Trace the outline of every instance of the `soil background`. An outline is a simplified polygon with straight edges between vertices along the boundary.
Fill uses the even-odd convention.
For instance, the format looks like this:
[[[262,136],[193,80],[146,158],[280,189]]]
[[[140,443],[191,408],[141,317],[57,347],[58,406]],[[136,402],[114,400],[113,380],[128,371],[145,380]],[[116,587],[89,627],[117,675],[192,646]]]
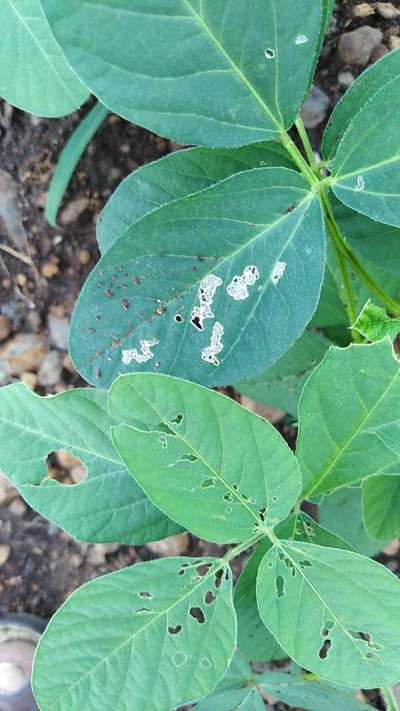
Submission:
[[[70,317],[81,286],[99,256],[95,235],[95,225],[104,204],[122,179],[137,167],[157,159],[179,147],[113,115],[108,118],[91,143],[80,162],[65,196],[59,216],[59,229],[54,229],[47,224],[44,214],[47,188],[57,159],[66,141],[90,107],[90,102],[80,111],[60,120],[38,119],[15,109],[0,101],[0,386],[21,380],[40,394],[55,393],[84,384],[74,370],[67,353],[67,340]],[[48,619],[72,591],[88,580],[139,561],[173,554],[213,554],[220,549],[185,534],[163,542],[139,547],[112,545],[91,545],[78,542],[31,510],[0,473],[0,613],[23,611]],[[317,149],[329,113],[346,88],[365,66],[350,63],[344,49],[340,50],[343,35],[364,26],[380,30],[382,35],[365,64],[371,63],[390,50],[400,46],[400,17],[385,18],[376,11],[376,4],[339,0],[324,46],[315,82],[322,93],[314,92],[314,103],[309,104],[307,119],[313,144]],[[80,464],[68,455],[53,454],[48,462],[51,475],[66,484],[79,481]],[[276,424],[293,446],[294,430],[287,426],[281,412],[264,410],[260,412]],[[379,559],[398,574],[400,570],[399,548],[395,542]],[[378,708],[384,708],[378,694],[370,691],[367,699]],[[285,709],[283,704],[269,704],[266,708]],[[400,2],[392,2],[392,8],[400,10]]]

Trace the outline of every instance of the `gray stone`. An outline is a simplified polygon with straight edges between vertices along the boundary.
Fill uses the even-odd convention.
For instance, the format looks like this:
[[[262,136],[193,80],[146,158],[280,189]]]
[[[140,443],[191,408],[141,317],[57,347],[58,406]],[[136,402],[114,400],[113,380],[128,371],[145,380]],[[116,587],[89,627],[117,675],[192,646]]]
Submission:
[[[50,344],[60,350],[67,351],[68,349],[68,341],[70,324],[69,319],[65,317],[61,318],[54,315],[51,312],[48,317],[49,338]]]
[[[63,361],[63,354],[58,351],[50,351],[45,357],[42,362],[38,372],[38,380],[41,386],[50,387],[57,385],[60,381]]]
[[[330,102],[329,97],[320,89],[314,85],[309,96],[305,102],[301,111],[301,116],[305,127],[310,129],[314,128],[323,122],[326,117]]]
[[[355,30],[342,35],[339,41],[339,51],[341,59],[347,64],[363,67],[367,65],[373,52],[381,43],[383,39],[383,33],[378,29],[366,25]]]

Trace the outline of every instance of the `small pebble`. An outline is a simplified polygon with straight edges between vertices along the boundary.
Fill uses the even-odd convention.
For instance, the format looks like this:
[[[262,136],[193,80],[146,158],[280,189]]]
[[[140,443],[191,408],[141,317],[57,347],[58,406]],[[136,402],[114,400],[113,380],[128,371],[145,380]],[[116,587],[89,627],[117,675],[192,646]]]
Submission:
[[[189,544],[189,538],[187,533],[182,533],[168,538],[162,541],[159,541],[147,544],[147,546],[153,554],[159,557],[178,556],[182,555],[183,553],[187,551]]]
[[[363,67],[367,65],[375,48],[382,43],[383,37],[383,33],[377,29],[366,25],[351,32],[345,33],[340,37],[338,48],[340,56],[343,62],[347,64]]]
[[[400,48],[400,37],[398,36],[391,35],[388,40],[389,48],[392,51]]]
[[[38,371],[38,381],[41,386],[48,387],[55,386],[59,381],[61,377],[63,354],[58,351],[50,351],[43,360]]]
[[[72,201],[63,209],[60,215],[60,223],[64,225],[68,225],[76,222],[83,213],[89,206],[89,198],[82,197]]]
[[[41,271],[42,275],[47,279],[49,279],[53,277],[59,273],[59,269],[57,265],[57,264],[51,262],[47,262],[42,266]]]
[[[0,342],[6,340],[9,336],[11,333],[12,329],[12,325],[10,321],[7,316],[3,315],[0,314]]]
[[[21,517],[26,513],[27,509],[27,507],[23,501],[19,497],[10,503],[9,507],[8,507],[10,512],[15,515]]]
[[[350,87],[353,82],[355,78],[353,74],[349,71],[343,71],[338,74],[338,80],[339,84],[345,87]]]
[[[7,364],[10,374],[19,376],[26,371],[31,371],[36,372],[40,365],[47,351],[45,344],[44,339],[41,335],[33,333],[22,333],[9,340],[0,350],[0,359]]]
[[[33,390],[34,390],[37,384],[38,380],[38,378],[36,374],[29,371],[21,374],[20,380],[28,387]]]
[[[85,265],[89,264],[91,257],[90,253],[87,249],[82,249],[79,254],[79,260],[80,264]]]
[[[64,351],[68,351],[68,343],[70,324],[69,319],[65,317],[61,318],[52,313],[49,313],[48,320],[49,338],[51,345],[60,350]]]
[[[7,561],[9,557],[11,549],[9,545],[5,544],[0,544],[0,566],[4,565]]]
[[[393,5],[392,3],[388,2],[376,2],[375,7],[376,11],[383,19],[390,20],[396,19],[400,17],[400,10]]]
[[[365,2],[364,2],[357,5],[353,8],[353,15],[354,17],[363,18],[367,17],[371,15],[374,15],[375,12],[372,6]]]
[[[306,128],[310,129],[314,128],[322,123],[326,117],[329,108],[330,100],[326,93],[316,86],[314,85],[311,90],[311,92],[304,104],[301,111],[301,117]]]
[[[389,49],[382,43],[376,47],[372,54],[370,59],[371,63],[374,63],[378,61],[384,56],[389,53]]]

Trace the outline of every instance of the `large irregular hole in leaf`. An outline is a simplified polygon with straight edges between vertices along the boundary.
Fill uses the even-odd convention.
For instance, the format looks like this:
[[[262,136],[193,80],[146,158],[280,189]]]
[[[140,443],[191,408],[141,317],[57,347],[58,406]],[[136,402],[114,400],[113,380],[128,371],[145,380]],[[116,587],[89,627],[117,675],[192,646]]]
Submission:
[[[332,643],[330,639],[325,639],[322,645],[319,650],[318,654],[321,659],[326,659],[328,655]]]
[[[46,461],[48,469],[48,478],[57,481],[64,486],[68,485],[71,486],[80,484],[87,478],[87,469],[81,460],[65,450],[61,450],[59,451],[54,451],[47,456]]]
[[[204,624],[206,620],[203,610],[199,607],[191,607],[189,613],[199,624]]]
[[[278,597],[281,597],[285,595],[284,588],[284,578],[281,576],[277,576],[276,581],[276,586]]]

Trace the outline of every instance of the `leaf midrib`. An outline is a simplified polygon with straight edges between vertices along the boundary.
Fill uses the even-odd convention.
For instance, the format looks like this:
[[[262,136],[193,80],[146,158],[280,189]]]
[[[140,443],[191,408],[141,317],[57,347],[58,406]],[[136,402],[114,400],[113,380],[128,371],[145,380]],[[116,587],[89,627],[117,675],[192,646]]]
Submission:
[[[284,127],[277,120],[268,106],[239,66],[235,62],[230,56],[208,26],[205,21],[202,15],[199,15],[192,6],[189,0],[181,0],[201,27],[224,57],[229,63],[239,78],[246,86],[256,100],[261,106],[271,121],[276,127],[278,132],[280,133],[284,131]]]

